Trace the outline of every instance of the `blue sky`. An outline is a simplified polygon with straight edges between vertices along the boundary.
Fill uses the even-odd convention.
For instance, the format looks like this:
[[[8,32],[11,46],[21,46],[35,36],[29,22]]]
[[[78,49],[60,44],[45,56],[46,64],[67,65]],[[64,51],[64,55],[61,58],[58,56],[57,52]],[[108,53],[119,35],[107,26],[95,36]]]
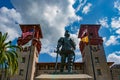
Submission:
[[[63,36],[65,28],[66,29],[68,29],[71,33],[72,39],[73,37],[77,44],[76,57],[76,61],[81,61],[81,53],[78,48],[79,40],[77,37],[80,26],[80,24],[101,24],[101,27],[99,31],[100,36],[103,37],[104,43],[104,47],[107,60],[108,61],[112,61],[116,63],[116,64],[120,63],[120,0],[33,0],[0,0],[0,31],[9,33],[9,37],[8,40],[12,40],[14,45],[16,42],[17,38],[21,36],[21,31],[18,24],[23,24],[36,23],[41,25],[42,30],[43,34],[42,45],[42,49],[40,53],[39,60],[39,62],[55,62],[55,58],[56,54],[55,55],[54,50],[57,44],[57,40],[62,36]]]

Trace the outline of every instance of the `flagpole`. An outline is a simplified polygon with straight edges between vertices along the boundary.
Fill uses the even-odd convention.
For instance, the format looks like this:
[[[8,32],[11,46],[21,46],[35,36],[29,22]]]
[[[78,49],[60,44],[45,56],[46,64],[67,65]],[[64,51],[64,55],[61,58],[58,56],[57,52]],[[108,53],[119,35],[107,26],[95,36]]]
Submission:
[[[33,32],[31,45],[30,50],[30,52],[28,60],[27,69],[26,76],[25,80],[28,80],[28,76],[29,78],[28,73],[29,67],[30,59],[32,51],[32,45],[35,33],[35,25],[33,31]]]
[[[90,41],[90,37],[88,33],[88,45],[89,47],[91,60],[92,64],[92,68],[93,72],[94,80],[96,80],[95,69],[93,59],[91,48]],[[87,29],[88,31],[88,27],[87,25]]]

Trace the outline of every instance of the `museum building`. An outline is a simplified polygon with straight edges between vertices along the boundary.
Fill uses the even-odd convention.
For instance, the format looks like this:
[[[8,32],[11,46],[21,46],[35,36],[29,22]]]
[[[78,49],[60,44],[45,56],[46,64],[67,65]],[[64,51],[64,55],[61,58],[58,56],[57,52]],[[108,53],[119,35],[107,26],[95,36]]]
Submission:
[[[20,57],[19,56],[19,61],[18,74],[17,74],[9,79],[10,80],[120,80],[120,64],[114,65],[113,66],[113,62],[107,62],[105,53],[103,45],[103,41],[102,37],[100,37],[98,32],[100,28],[100,25],[92,24],[82,24],[80,27],[78,36],[81,40],[79,43],[79,48],[81,52],[82,58],[82,62],[75,62],[73,65],[73,71],[72,73],[68,73],[67,70],[67,63],[64,67],[64,73],[61,73],[59,72],[60,68],[60,63],[58,63],[57,69],[57,73],[55,73],[55,67],[56,63],[54,62],[38,62],[38,56],[40,53],[42,45],[40,40],[43,38],[42,32],[41,28],[39,24],[20,24],[20,27],[22,32],[21,37],[18,38],[18,45],[22,47],[22,49],[21,51],[17,50],[18,53]],[[0,79],[3,80],[8,80],[6,79]]]

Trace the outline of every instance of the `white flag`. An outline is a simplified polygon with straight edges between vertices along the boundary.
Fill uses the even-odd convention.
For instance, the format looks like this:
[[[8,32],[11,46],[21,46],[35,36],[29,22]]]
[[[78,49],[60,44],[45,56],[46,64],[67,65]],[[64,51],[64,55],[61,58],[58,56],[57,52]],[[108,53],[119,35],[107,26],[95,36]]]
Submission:
[[[82,34],[81,37],[87,36],[85,34],[87,33],[87,29],[85,29]]]
[[[32,40],[30,40],[30,41],[23,45],[22,47],[24,48],[30,46],[31,46],[32,42]]]

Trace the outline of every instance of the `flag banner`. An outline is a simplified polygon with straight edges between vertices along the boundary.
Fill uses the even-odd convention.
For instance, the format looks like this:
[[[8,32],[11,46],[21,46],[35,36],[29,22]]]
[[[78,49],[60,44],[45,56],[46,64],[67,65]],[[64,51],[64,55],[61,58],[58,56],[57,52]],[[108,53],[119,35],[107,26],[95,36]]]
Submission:
[[[86,42],[88,43],[89,39],[88,40],[88,36],[84,36],[86,37],[81,38],[81,41]]]
[[[34,30],[32,29],[27,32],[23,33],[22,34],[22,38],[24,39],[26,37],[30,35],[33,35]]]
[[[87,32],[87,29],[85,29],[82,34],[81,37],[82,37],[86,36]]]

